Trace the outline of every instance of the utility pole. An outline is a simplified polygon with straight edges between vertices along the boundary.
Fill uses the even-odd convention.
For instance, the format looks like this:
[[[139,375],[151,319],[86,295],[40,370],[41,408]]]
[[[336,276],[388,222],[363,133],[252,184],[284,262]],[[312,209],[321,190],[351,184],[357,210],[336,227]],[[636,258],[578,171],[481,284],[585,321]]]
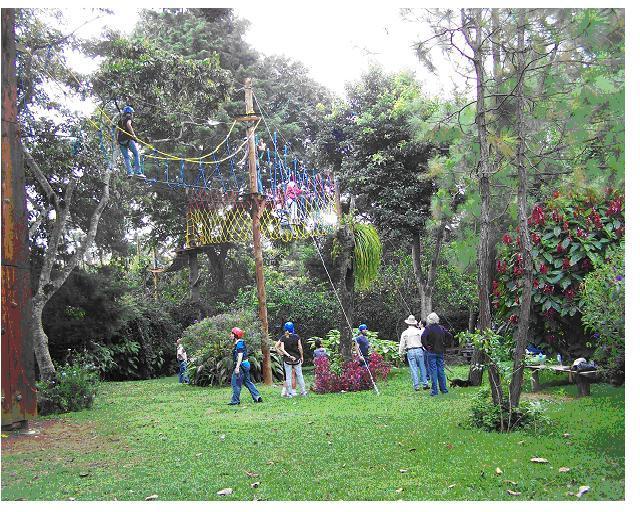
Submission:
[[[15,9],[2,8],[1,12],[2,84],[2,120],[1,125],[2,159],[1,163],[2,219],[1,277],[2,281],[1,322],[2,384],[2,428],[26,427],[28,420],[36,417],[37,411],[35,385],[33,339],[30,320],[32,307],[31,298],[27,214],[23,159],[18,142],[15,25]]]
[[[259,314],[262,331],[261,349],[263,357],[262,368],[263,384],[272,385],[272,378],[270,360],[270,350],[269,331],[266,302],[266,294],[264,274],[264,268],[259,220],[264,208],[264,197],[258,193],[258,181],[256,161],[255,142],[254,131],[259,117],[255,114],[253,106],[253,95],[251,78],[246,78],[244,87],[245,95],[245,116],[239,119],[248,122],[246,134],[248,142],[248,161],[253,241]]]

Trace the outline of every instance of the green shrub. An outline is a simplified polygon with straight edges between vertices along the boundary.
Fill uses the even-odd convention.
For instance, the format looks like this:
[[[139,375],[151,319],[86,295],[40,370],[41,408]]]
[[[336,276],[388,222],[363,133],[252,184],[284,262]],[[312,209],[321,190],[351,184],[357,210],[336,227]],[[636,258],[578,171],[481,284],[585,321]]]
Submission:
[[[508,399],[501,406],[493,403],[490,396],[489,388],[483,388],[473,397],[470,412],[470,426],[487,431],[500,431],[501,422],[507,426],[506,432],[519,429],[532,430],[537,434],[551,423],[546,413],[546,407],[542,401],[522,401],[518,407],[510,410]]]
[[[592,335],[592,343],[598,346],[593,357],[602,364],[605,377],[617,384],[621,384],[624,379],[625,323],[625,247],[623,239],[620,245],[609,251],[607,259],[586,276],[581,294],[582,300],[581,312],[583,324]]]
[[[40,381],[36,382],[38,407],[39,415],[44,415],[78,411],[92,406],[97,390],[99,380],[98,371],[93,365],[79,361],[59,367],[53,381]]]
[[[232,354],[234,342],[230,338],[231,329],[236,326],[240,327],[245,333],[244,338],[249,351],[252,378],[256,381],[262,380],[261,371],[263,356],[261,350],[261,327],[256,314],[246,308],[206,318],[188,327],[182,334],[183,345],[186,349],[189,360],[187,371],[192,384],[203,386],[227,384],[230,380],[234,365]],[[272,376],[275,380],[282,379],[283,370],[276,356],[272,352],[271,357]]]

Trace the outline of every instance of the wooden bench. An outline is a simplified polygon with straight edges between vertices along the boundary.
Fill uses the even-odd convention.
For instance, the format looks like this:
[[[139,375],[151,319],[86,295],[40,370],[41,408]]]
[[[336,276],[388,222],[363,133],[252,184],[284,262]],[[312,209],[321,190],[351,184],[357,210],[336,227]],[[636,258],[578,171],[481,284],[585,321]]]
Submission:
[[[556,373],[567,373],[569,378],[570,383],[575,381],[578,389],[578,397],[590,396],[590,385],[595,379],[597,372],[595,370],[579,372],[572,370],[570,366],[554,365],[525,365],[525,369],[531,369],[531,374],[532,390],[535,392],[540,391],[539,372],[541,370],[548,370],[553,371]]]

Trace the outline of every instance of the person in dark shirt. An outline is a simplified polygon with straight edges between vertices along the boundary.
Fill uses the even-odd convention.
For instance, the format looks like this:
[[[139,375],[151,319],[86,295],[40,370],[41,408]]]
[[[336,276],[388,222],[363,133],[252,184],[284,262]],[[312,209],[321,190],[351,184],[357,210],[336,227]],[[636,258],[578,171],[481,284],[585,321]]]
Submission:
[[[437,396],[439,387],[441,393],[447,393],[446,378],[444,371],[444,354],[446,345],[449,341],[451,334],[443,327],[439,323],[439,316],[435,313],[431,313],[427,318],[427,324],[421,336],[421,340],[423,347],[428,351],[429,371],[432,385],[431,396]]]
[[[314,356],[314,360],[318,358],[324,357],[328,357],[326,350],[322,345],[322,341],[318,339],[318,340],[315,341],[315,349],[313,354]]]
[[[358,329],[359,333],[354,340],[356,342],[358,350],[358,355],[360,362],[361,366],[369,365],[369,353],[370,343],[367,337],[367,333],[368,329],[366,324],[361,324]]]
[[[248,360],[248,352],[246,344],[243,338],[244,333],[238,326],[231,329],[230,339],[234,342],[233,355],[234,369],[232,375],[231,383],[233,392],[231,400],[227,405],[238,405],[240,402],[240,394],[243,384],[246,386],[255,402],[264,402],[259,392],[251,380],[250,371],[250,364]]]
[[[128,176],[134,176],[141,178],[146,178],[142,172],[140,166],[140,159],[136,143],[134,142],[137,138],[133,129],[132,122],[134,109],[128,105],[124,107],[123,112],[117,126],[117,140],[124,159],[126,172]],[[134,166],[132,171],[130,160],[129,151],[133,154],[134,160]]]
[[[302,369],[304,358],[301,339],[295,332],[294,324],[291,321],[284,324],[285,333],[280,337],[276,347],[277,351],[284,356],[284,363],[287,389],[285,397],[289,398],[293,398],[292,379],[292,373],[295,372],[296,380],[300,387],[301,396],[307,396]]]

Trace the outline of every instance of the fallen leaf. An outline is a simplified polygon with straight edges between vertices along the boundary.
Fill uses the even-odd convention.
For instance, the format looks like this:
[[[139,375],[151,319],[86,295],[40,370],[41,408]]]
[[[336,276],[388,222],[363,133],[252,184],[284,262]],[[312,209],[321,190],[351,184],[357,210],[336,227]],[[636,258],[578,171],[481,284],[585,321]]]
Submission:
[[[565,473],[570,471],[570,468],[568,467],[560,467],[558,472]]]
[[[225,496],[230,495],[233,493],[233,489],[231,488],[224,488],[217,492],[217,495],[221,496]]]
[[[223,440],[224,440],[226,436],[223,434],[224,435],[220,435],[220,439]]]
[[[330,441],[328,441],[328,445],[331,446],[333,443]]]
[[[530,459],[531,462],[544,464],[548,463],[548,460],[544,458],[538,457],[534,457]]]
[[[507,494],[511,495],[512,496],[520,496],[521,494],[522,493],[518,491],[514,491],[510,489],[507,489]]]
[[[259,473],[251,471],[245,471],[245,473],[248,477],[253,478],[255,478],[259,476]]]
[[[415,452],[416,450],[416,448],[411,448],[410,447],[409,452]]]
[[[523,445],[525,444],[525,441],[523,440],[520,441],[519,440],[517,444],[522,446]]]
[[[398,441],[397,444],[400,446],[404,446],[402,442]]]
[[[75,498],[74,497],[70,497],[66,500],[71,501],[75,501]]]
[[[510,480],[505,480],[504,483],[515,486],[518,485],[517,482]]]
[[[89,476],[89,472],[83,472],[78,475],[83,478],[83,477],[87,477]]]
[[[569,433],[564,433],[563,436],[563,438],[567,438],[571,437],[571,434]]]
[[[397,491],[394,492],[398,493],[401,493],[403,490],[403,488],[401,487],[395,490]]]
[[[159,496],[154,494],[154,495],[147,496],[145,499],[145,501],[151,501],[156,500]]]
[[[450,443],[449,443],[446,445],[448,449],[452,449],[453,447],[454,446]]]
[[[400,469],[399,472],[402,473],[406,473],[409,471],[406,469]]]
[[[590,490],[590,487],[588,486],[580,486],[577,494],[576,495],[577,499],[581,497]]]
[[[260,484],[260,482],[258,481],[254,482],[251,485],[252,488],[257,488]]]
[[[199,457],[204,453],[200,452],[195,454],[196,457]]]
[[[503,472],[499,467],[496,467],[495,471],[496,475],[500,475],[504,473]]]
[[[276,464],[272,461],[267,461],[266,464],[269,465],[273,465]]]
[[[448,486],[449,490],[450,489],[456,486],[457,484],[455,483]]]

